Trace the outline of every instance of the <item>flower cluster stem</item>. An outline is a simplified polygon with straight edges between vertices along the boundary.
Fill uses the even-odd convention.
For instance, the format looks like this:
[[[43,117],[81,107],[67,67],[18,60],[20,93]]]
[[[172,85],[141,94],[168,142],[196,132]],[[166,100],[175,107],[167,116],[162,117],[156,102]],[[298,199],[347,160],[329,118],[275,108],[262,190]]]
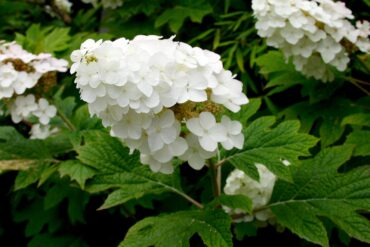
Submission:
[[[76,131],[77,129],[65,115],[63,112],[58,109],[57,108],[57,113],[58,115],[63,121],[66,126],[66,127],[72,131]]]

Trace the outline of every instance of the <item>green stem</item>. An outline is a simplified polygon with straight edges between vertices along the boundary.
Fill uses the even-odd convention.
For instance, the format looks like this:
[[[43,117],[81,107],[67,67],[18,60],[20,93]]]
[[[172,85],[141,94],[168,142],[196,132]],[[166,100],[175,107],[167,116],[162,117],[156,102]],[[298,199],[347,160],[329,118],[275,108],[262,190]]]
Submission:
[[[72,131],[76,131],[77,129],[70,121],[65,115],[63,112],[58,109],[58,111],[57,112],[59,116],[63,121],[67,128],[68,128]]]
[[[358,56],[356,56],[357,62],[358,60],[363,67],[368,73],[370,72],[370,68],[368,64],[363,60],[365,59],[363,59]]]
[[[348,80],[351,84],[355,86],[367,95],[369,96],[370,94],[370,92],[368,91],[360,85],[358,84],[358,80],[353,78],[348,78]]]
[[[203,205],[188,195],[184,193],[177,190],[175,191],[173,191],[183,197],[198,208],[201,209],[205,208],[204,207]]]
[[[351,79],[361,84],[368,85],[370,85],[370,82],[368,82],[355,78],[352,77]]]
[[[213,180],[214,192],[215,197],[217,197],[221,195],[221,181],[222,175],[220,161],[220,153],[218,149],[217,148],[217,153],[218,161],[215,165],[210,159],[210,165],[212,180]]]

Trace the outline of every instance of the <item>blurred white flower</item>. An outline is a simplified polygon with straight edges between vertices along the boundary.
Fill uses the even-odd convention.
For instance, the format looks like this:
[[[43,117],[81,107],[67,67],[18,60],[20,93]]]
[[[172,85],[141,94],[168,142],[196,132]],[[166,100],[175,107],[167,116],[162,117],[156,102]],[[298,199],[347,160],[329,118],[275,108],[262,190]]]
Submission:
[[[58,8],[59,9],[67,13],[71,13],[71,11],[72,3],[68,0],[54,0],[54,3]]]
[[[38,117],[41,124],[46,125],[50,122],[50,119],[56,116],[57,110],[55,106],[49,104],[49,103],[46,99],[42,98],[38,100],[38,106],[36,110],[33,113],[34,115]]]
[[[95,6],[97,6],[98,2],[102,2],[101,3],[104,8],[110,8],[114,9],[118,7],[122,6],[123,2],[123,0],[82,0],[82,2],[86,3],[90,3],[94,5]]]
[[[49,125],[34,124],[31,129],[30,132],[30,139],[45,139],[47,138],[58,131],[58,129],[56,128],[51,128],[51,126]]]
[[[287,58],[292,57],[297,70],[309,77],[324,81],[330,81],[334,79],[334,75],[331,71],[330,66],[333,66],[340,71],[344,71],[347,67],[349,60],[349,56],[344,43],[349,42],[358,47],[362,52],[370,53],[370,42],[368,37],[370,31],[368,22],[357,22],[355,28],[348,19],[354,18],[350,9],[346,8],[345,3],[331,0],[289,0],[284,1],[260,0],[252,0],[252,8],[257,21],[256,28],[260,36],[267,39],[267,44],[276,48],[281,49]]]
[[[270,209],[261,210],[261,208],[269,203],[277,177],[271,172],[267,169],[265,165],[256,163],[255,164],[259,174],[259,182],[253,179],[240,170],[236,169],[228,175],[224,189],[224,193],[228,195],[235,195],[239,194],[244,195],[248,197],[252,200],[252,206],[253,210],[259,209],[252,214],[247,214],[243,210],[239,209],[233,209],[223,206],[225,211],[230,214],[244,214],[245,216],[237,221],[251,222],[255,218],[260,221],[266,221],[274,217]],[[287,160],[280,160],[284,165],[289,166],[290,162]]]
[[[53,58],[50,54],[43,53],[35,55],[24,50],[19,45],[14,42],[8,43],[0,42],[0,99],[6,98],[10,98],[15,94],[23,94],[26,90],[34,87],[43,74],[53,71],[66,72],[68,64],[67,60]]]
[[[26,119],[31,115],[38,109],[38,105],[36,102],[35,96],[31,94],[30,95],[24,96],[19,96],[15,99],[14,103],[10,105],[10,112],[12,120],[14,123],[18,123]]]

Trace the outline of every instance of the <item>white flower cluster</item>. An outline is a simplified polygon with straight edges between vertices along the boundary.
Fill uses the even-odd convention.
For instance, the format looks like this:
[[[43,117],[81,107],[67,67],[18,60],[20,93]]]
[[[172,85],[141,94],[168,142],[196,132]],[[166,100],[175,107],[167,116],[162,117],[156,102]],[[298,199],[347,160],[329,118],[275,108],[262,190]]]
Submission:
[[[25,96],[17,96],[14,101],[11,102],[9,108],[12,120],[14,123],[18,123],[24,120],[28,120],[33,117],[36,118],[38,123],[32,125],[31,130],[31,139],[44,139],[56,131],[56,129],[51,129],[51,126],[49,125],[50,119],[56,116],[57,110],[55,106],[49,104],[47,100],[43,98],[40,98],[37,103],[35,96],[31,94]]]
[[[124,1],[122,0],[82,0],[82,2],[87,3],[94,4],[92,5],[97,6],[97,4],[101,2],[103,8],[110,8],[114,9],[118,7],[122,6],[122,5]]]
[[[242,83],[234,78],[230,71],[224,70],[218,54],[169,39],[161,39],[157,36],[136,36],[132,41],[122,38],[115,41],[99,41],[87,40],[82,44],[80,50],[73,51],[71,58],[74,63],[71,68],[71,73],[77,73],[75,82],[80,90],[82,99],[88,103],[90,115],[96,115],[102,119],[104,126],[111,126],[111,134],[124,140],[131,150],[138,149],[141,154],[141,163],[148,164],[153,171],[168,173],[173,171],[172,160],[175,156],[187,162],[195,169],[200,169],[205,165],[205,160],[215,155],[219,143],[226,149],[242,148],[244,140],[241,123],[230,120],[227,116],[223,116],[220,122],[216,121],[215,113],[222,105],[234,112],[240,111],[240,105],[246,104],[248,100],[242,91]]]
[[[61,59],[56,59],[50,54],[43,53],[35,55],[24,50],[19,45],[14,42],[8,43],[0,43],[0,100],[4,98],[10,98],[15,94],[23,94],[26,90],[34,87],[42,76],[46,73],[54,71],[58,71],[63,72],[67,71],[68,61]]]
[[[330,81],[334,79],[334,75],[330,70],[330,65],[343,72],[347,67],[349,60],[349,56],[347,50],[356,47],[363,52],[370,53],[370,43],[368,37],[370,33],[370,27],[369,22],[357,22],[356,28],[347,20],[354,18],[351,11],[347,8],[343,2],[335,2],[330,0],[254,0],[252,2],[253,13],[257,19],[256,28],[260,37],[267,38],[267,44],[276,48],[281,49],[287,58],[292,57],[296,69],[305,75],[319,80]]]
[[[277,177],[271,172],[262,164],[255,164],[257,168],[259,175],[259,182],[253,179],[240,170],[236,169],[230,173],[226,180],[226,184],[224,188],[224,193],[228,195],[234,195],[241,194],[249,197],[252,201],[254,213],[250,215],[246,214],[243,210],[239,209],[232,209],[224,206],[223,208],[227,213],[236,215],[240,214],[244,217],[239,218],[238,221],[250,222],[255,218],[259,221],[266,221],[271,220],[274,216],[270,209],[260,209],[264,206],[269,202],[271,197],[272,193]],[[290,165],[290,161],[284,160],[282,162],[286,166]]]
[[[57,8],[62,11],[66,13],[71,13],[72,3],[68,0],[54,0],[54,3]]]

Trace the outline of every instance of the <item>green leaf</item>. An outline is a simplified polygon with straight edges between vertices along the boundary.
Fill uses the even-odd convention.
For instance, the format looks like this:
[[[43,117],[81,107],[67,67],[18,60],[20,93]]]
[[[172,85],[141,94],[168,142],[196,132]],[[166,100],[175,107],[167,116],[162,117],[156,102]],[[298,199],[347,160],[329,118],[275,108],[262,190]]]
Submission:
[[[287,63],[283,55],[280,51],[271,51],[257,58],[256,61],[257,65],[261,67],[260,73],[264,74],[268,78],[268,82],[265,88],[274,88],[268,93],[271,95],[284,91],[289,88],[293,86],[301,83],[307,80],[305,77],[295,70],[293,63]]]
[[[41,234],[37,234],[28,244],[27,247],[42,247],[46,246],[61,247],[88,247],[88,246],[85,242],[78,238],[65,234],[62,235],[64,236],[55,236],[45,233]]]
[[[93,177],[96,173],[97,172],[93,169],[84,165],[80,162],[76,160],[70,160],[60,164],[58,170],[61,176],[61,177],[68,176],[73,180],[74,180],[79,184],[82,189],[84,189],[85,184],[86,180]]]
[[[370,131],[368,130],[357,130],[355,131],[354,131],[350,134],[347,137],[345,144],[351,144],[355,145],[354,156],[365,156],[370,155],[370,141],[369,143],[370,137]]]
[[[356,114],[350,115],[346,117],[343,119],[341,124],[344,125],[348,124],[351,125],[367,126],[368,128],[370,125],[370,114],[368,113],[358,113]]]
[[[288,228],[294,233],[307,240],[323,246],[329,246],[328,239],[325,228],[320,217],[326,217],[351,236],[365,242],[370,243],[370,224],[368,220],[357,212],[364,210],[370,210],[370,171],[369,167],[362,167],[343,174],[336,171],[343,164],[349,160],[352,154],[353,147],[346,145],[337,147],[329,148],[323,150],[315,157],[311,159],[303,161],[301,165],[292,167],[292,172],[294,184],[279,180],[275,186],[270,205],[268,205],[276,216],[279,223]]]
[[[91,192],[97,192],[109,189],[116,189],[108,197],[101,209],[118,205],[133,199],[137,199],[147,194],[158,194],[166,192],[173,192],[183,196],[184,194],[181,189],[178,171],[170,175],[166,175],[152,172],[147,166],[144,166],[139,163],[139,158],[137,153],[130,155],[128,148],[124,147],[122,143],[117,139],[102,131],[88,131],[82,133],[81,141],[84,142],[76,146],[76,150],[78,154],[78,159],[83,163],[96,169],[97,173],[87,184],[86,189]]]
[[[262,102],[260,98],[251,98],[253,99],[248,99],[250,100],[248,104],[242,106],[240,111],[237,113],[231,113],[229,114],[232,118],[237,119],[245,126],[246,125],[248,120],[254,115],[256,114],[260,107]]]
[[[323,83],[319,81],[313,79],[307,78],[295,69],[295,67],[292,62],[286,60],[282,52],[278,51],[271,51],[257,58],[257,65],[261,67],[260,72],[266,76],[268,80],[268,82],[265,88],[267,89],[271,88],[267,95],[272,95],[286,90],[291,87],[298,85],[302,85],[302,89],[301,92],[302,96],[310,96],[309,102],[314,103],[320,101],[325,100],[330,97],[341,84],[339,81],[336,83]]]
[[[69,28],[63,28],[51,27],[41,28],[39,24],[32,24],[28,29],[25,36],[17,33],[16,41],[25,48],[31,52],[38,54],[42,52],[53,53],[62,51],[68,49],[71,38],[68,33],[69,33]]]
[[[43,141],[39,140],[31,140],[25,138],[20,134],[12,127],[2,126],[0,129],[0,160],[13,160],[17,159],[38,160],[50,159],[52,157],[52,153],[50,152],[49,147],[47,147]]]
[[[234,230],[235,236],[237,240],[241,241],[246,237],[250,237],[257,236],[257,226],[252,222],[241,222],[243,223],[239,223],[235,224]]]
[[[98,117],[90,117],[90,115],[88,111],[88,107],[87,105],[83,105],[76,110],[71,120],[72,124],[77,128],[80,130],[93,129],[97,129],[101,126],[100,122],[102,121],[97,118]]]
[[[215,199],[216,202],[223,205],[233,209],[240,209],[246,212],[247,213],[251,213],[252,211],[252,200],[248,197],[244,195],[221,195]]]
[[[185,1],[188,3],[185,5],[178,5],[171,9],[166,10],[156,19],[155,23],[155,27],[160,27],[168,23],[170,28],[172,32],[178,32],[186,18],[190,18],[192,22],[201,23],[204,16],[208,14],[212,13],[212,6],[204,0],[198,1]]]
[[[130,228],[124,240],[119,246],[122,247],[128,247],[159,246],[163,247],[184,246],[190,246],[189,243],[190,238],[196,233],[201,237],[205,245],[211,247],[215,246],[220,247],[227,247],[232,246],[232,236],[230,231],[231,219],[223,210],[195,210],[191,211],[182,211],[170,214],[146,218],[140,221]]]
[[[306,134],[298,133],[301,124],[297,121],[285,121],[273,128],[272,126],[276,121],[274,117],[262,117],[251,123],[244,131],[245,139],[245,143],[242,150],[226,158],[232,165],[241,170],[254,179],[258,180],[258,173],[254,163],[262,163],[272,172],[282,179],[289,181],[291,181],[291,176],[288,166],[287,168],[280,160],[285,159],[289,161],[293,164],[297,164],[299,156],[309,156],[309,148],[313,147],[317,142],[317,138]]]
[[[245,72],[244,65],[244,58],[243,58],[244,56],[241,49],[237,49],[236,54],[236,59],[238,67],[243,74]]]
[[[26,171],[20,171],[17,175],[14,186],[14,190],[17,190],[25,188],[32,184],[37,182],[40,178],[41,176],[48,166],[47,164],[41,163],[37,163],[39,164],[35,165]]]
[[[23,160],[48,161],[52,161],[54,155],[59,154],[71,149],[72,147],[69,139],[62,136],[57,136],[49,138],[45,140],[38,140],[26,139],[20,134],[12,127],[4,126],[0,126],[0,160]]]
[[[56,225],[61,222],[58,218],[58,213],[56,208],[48,210],[43,210],[43,200],[36,200],[23,209],[14,214],[14,220],[17,222],[28,221],[25,230],[25,236],[29,237],[34,235],[38,235],[42,230],[45,225],[49,225],[49,229],[54,223]]]
[[[54,156],[55,156],[70,150],[72,147],[69,139],[63,136],[57,136],[49,138],[45,140],[36,140],[26,139],[21,135],[12,127],[4,127],[0,127],[0,161],[1,169],[5,168],[6,164],[8,170],[13,170],[17,168],[23,169],[25,171],[20,171],[17,176],[15,183],[15,190],[24,188],[41,179],[41,184],[53,171],[52,167],[49,170],[49,165],[55,161]]]
[[[87,193],[76,188],[72,187],[67,183],[60,182],[55,184],[48,189],[45,197],[43,202],[44,210],[49,210],[55,208],[65,200],[68,200],[68,215],[72,224],[79,222],[84,222],[84,211],[89,199],[89,197]]]
[[[302,102],[294,105],[284,110],[281,114],[285,116],[288,119],[295,119],[300,118],[303,125],[301,131],[304,132],[310,132],[316,120],[322,120],[321,124],[318,126],[321,142],[321,147],[326,147],[334,143],[339,140],[342,136],[345,130],[344,126],[342,124],[343,118],[344,118],[355,113],[359,113],[363,111],[363,107],[357,103],[350,101],[345,98],[334,98],[326,102],[311,104],[307,102]]]

